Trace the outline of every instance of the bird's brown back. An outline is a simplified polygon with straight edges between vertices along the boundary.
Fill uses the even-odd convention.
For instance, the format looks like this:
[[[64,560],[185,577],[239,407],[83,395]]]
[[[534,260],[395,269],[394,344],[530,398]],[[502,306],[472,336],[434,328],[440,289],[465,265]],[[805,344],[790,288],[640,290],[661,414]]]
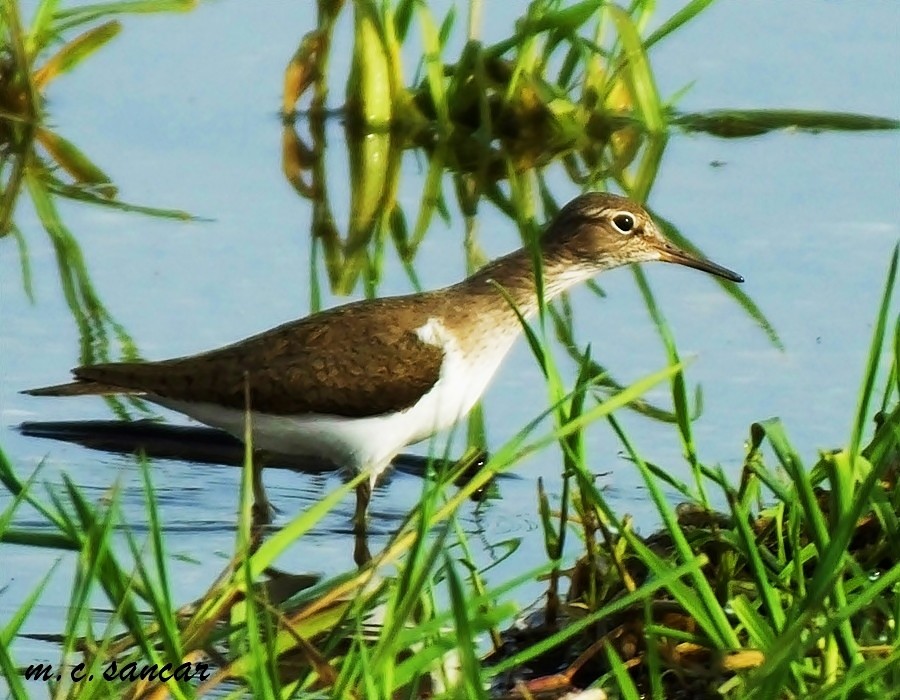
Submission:
[[[142,393],[175,400],[212,403],[235,409],[245,409],[245,386],[249,385],[251,409],[276,415],[327,414],[349,417],[365,417],[409,408],[437,382],[444,351],[419,339],[414,330],[427,322],[428,312],[423,306],[424,298],[407,296],[353,303],[283,325],[231,345],[192,356],[156,362],[113,363],[79,367],[72,371],[79,381],[121,388],[122,393]]]

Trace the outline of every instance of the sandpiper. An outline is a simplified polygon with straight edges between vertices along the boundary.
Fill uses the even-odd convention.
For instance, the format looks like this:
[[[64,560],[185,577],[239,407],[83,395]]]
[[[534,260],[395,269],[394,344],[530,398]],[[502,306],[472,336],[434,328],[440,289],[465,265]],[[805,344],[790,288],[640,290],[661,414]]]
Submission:
[[[246,408],[250,408],[253,450],[312,457],[371,475],[358,489],[354,523],[358,532],[365,529],[365,515],[374,482],[400,450],[460,421],[479,399],[521,330],[517,316],[499,286],[527,318],[539,309],[531,251],[527,246],[494,261],[459,283],[436,291],[354,302],[290,322],[225,347],[190,356],[154,362],[122,362],[74,368],[74,382],[25,391],[31,395],[52,396],[129,394],[138,396],[244,439]],[[734,272],[676,247],[664,237],[644,208],[625,197],[595,192],[575,197],[550,222],[540,240],[543,293],[547,301],[601,271],[628,264],[655,261],[678,263],[740,283],[744,279]],[[260,476],[263,460],[254,460],[255,513],[270,512]]]

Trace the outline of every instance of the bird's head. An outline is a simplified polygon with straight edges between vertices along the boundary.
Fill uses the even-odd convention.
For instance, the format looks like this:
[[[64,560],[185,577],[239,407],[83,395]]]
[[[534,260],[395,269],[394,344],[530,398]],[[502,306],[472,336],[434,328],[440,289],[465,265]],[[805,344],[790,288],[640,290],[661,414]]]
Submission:
[[[551,248],[565,262],[593,268],[597,271],[628,264],[656,261],[674,263],[698,269],[734,282],[744,282],[741,275],[699,256],[683,250],[666,238],[648,213],[642,206],[627,198],[609,193],[591,192],[578,196],[563,207],[549,225],[542,244]]]

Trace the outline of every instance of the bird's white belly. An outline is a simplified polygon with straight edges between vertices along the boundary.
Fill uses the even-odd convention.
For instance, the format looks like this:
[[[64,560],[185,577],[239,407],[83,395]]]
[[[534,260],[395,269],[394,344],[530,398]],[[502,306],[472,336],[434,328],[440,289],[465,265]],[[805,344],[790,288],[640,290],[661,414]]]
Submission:
[[[389,414],[360,418],[352,418],[330,415],[278,415],[254,413],[251,420],[253,449],[292,455],[320,459],[334,466],[360,470],[369,468],[381,471],[402,447],[414,441],[410,439],[410,432],[417,417],[413,406],[408,412],[408,417],[404,420],[404,413]],[[206,403],[198,404],[153,397],[149,397],[157,403],[208,425],[222,429],[243,440],[246,433],[245,412]]]
[[[490,352],[467,356],[461,352],[453,336],[438,322],[432,319],[418,331],[424,341],[442,346],[446,355],[436,384],[412,406],[399,412],[359,418],[330,415],[278,415],[254,413],[252,420],[253,449],[324,459],[339,467],[381,472],[405,446],[422,440],[441,430],[451,427],[468,413],[481,396],[509,347],[508,342],[492,346]],[[150,400],[191,417],[205,424],[222,429],[241,439],[245,436],[245,411],[204,403],[194,403],[149,396]]]

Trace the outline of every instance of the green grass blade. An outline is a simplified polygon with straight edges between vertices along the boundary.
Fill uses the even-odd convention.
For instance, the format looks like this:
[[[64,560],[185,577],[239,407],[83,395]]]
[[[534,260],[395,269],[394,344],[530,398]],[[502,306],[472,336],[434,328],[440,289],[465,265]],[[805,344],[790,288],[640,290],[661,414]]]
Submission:
[[[612,644],[607,643],[604,647],[613,675],[616,680],[616,688],[624,700],[641,700],[642,695],[639,691],[621,658],[616,652]]]
[[[465,592],[452,560],[445,552],[444,561],[444,570],[446,574],[451,606],[453,614],[462,674],[462,682],[466,698],[480,698],[487,700],[481,676],[481,667],[475,647],[475,636],[469,620],[469,612]]]
[[[33,75],[33,80],[37,88],[41,89],[61,74],[70,71],[118,35],[121,30],[121,24],[117,21],[108,21],[98,26],[93,27],[65,44],[58,52],[48,59],[44,63]]]
[[[26,240],[17,226],[11,225],[11,232],[16,243],[18,250],[23,289],[30,303],[34,304],[35,298],[29,252]]]
[[[449,133],[451,126],[451,120],[446,88],[444,82],[444,67],[441,57],[441,46],[438,28],[427,4],[420,0],[416,4],[425,56],[426,78],[430,96],[437,115],[437,126],[442,133]]]
[[[849,451],[852,459],[856,459],[859,453],[862,435],[868,420],[870,405],[879,366],[882,349],[887,331],[888,318],[893,300],[893,292],[897,277],[898,259],[900,255],[900,244],[894,248],[890,263],[883,296],[875,324],[858,403],[856,417],[851,434],[850,446]]]
[[[648,132],[653,133],[663,133],[667,126],[660,96],[657,89],[648,58],[637,29],[628,14],[616,5],[609,5],[608,9],[616,26],[623,49],[623,57],[622,76],[625,80],[634,103]]]
[[[705,507],[709,507],[709,500],[704,483],[702,471],[693,436],[691,414],[684,373],[680,371],[673,375],[671,383],[671,391],[675,415],[684,454],[691,468],[700,503]],[[644,273],[641,269],[635,266],[632,272],[654,325],[663,342],[669,365],[679,365],[681,361],[672,332],[661,312]]]
[[[23,602],[0,630],[0,648],[9,648],[13,642],[21,627],[34,610],[51,577],[61,561],[57,559],[51,566],[46,575],[39,580]]]
[[[53,17],[57,10],[60,0],[41,0],[34,14],[31,26],[25,42],[26,53],[31,60],[51,41],[55,33],[55,29],[52,23]]]
[[[691,0],[673,14],[670,18],[666,20],[653,32],[645,39],[644,45],[646,49],[670,35],[679,29],[688,22],[696,18],[712,4],[716,0]]]
[[[767,618],[762,615],[746,596],[740,595],[730,600],[731,609],[746,631],[751,645],[761,649],[766,649],[772,646],[776,638],[776,633]]]

